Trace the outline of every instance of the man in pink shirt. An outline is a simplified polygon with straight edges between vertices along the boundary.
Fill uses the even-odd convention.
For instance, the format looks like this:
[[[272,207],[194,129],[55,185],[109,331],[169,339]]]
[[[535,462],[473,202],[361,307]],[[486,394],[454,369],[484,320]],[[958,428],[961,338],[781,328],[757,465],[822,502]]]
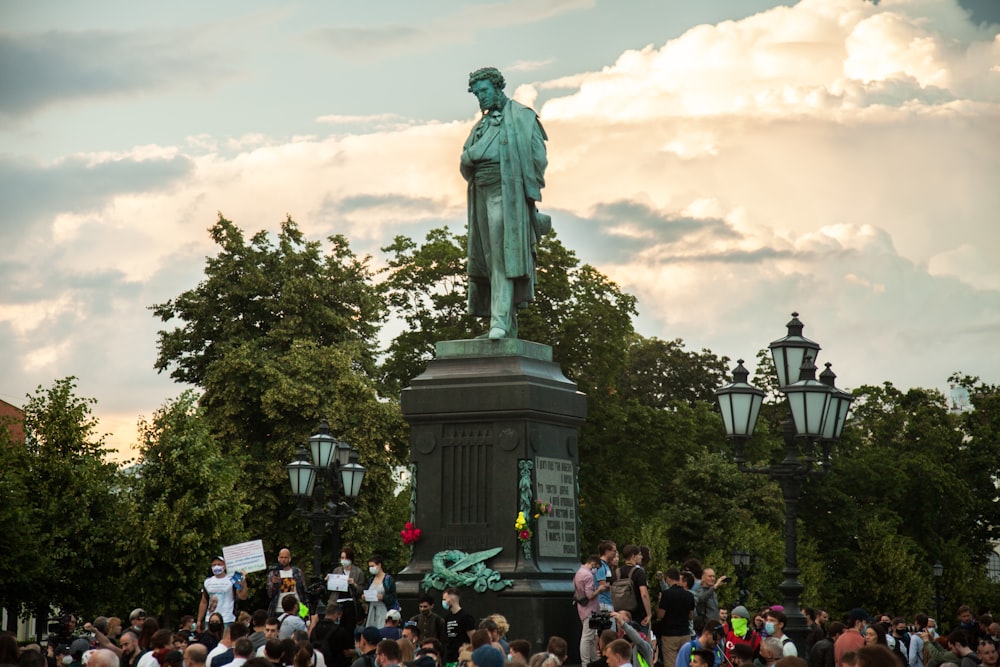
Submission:
[[[848,627],[837,639],[834,646],[834,654],[836,667],[843,667],[843,663],[842,659],[844,654],[850,652],[855,652],[865,644],[863,633],[865,624],[869,621],[869,616],[865,610],[860,608],[855,608],[850,612],[849,617]]]

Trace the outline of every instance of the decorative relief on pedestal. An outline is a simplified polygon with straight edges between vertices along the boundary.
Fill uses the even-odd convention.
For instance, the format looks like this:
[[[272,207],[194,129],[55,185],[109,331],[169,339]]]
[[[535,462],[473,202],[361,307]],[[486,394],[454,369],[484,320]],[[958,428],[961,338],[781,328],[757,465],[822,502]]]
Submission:
[[[520,439],[518,433],[515,429],[507,427],[500,430],[497,438],[497,442],[500,448],[505,451],[512,451],[518,446]]]
[[[456,424],[445,427],[441,441],[442,453],[442,477],[446,481],[442,489],[442,525],[488,526],[490,519],[490,500],[492,496],[493,476],[493,432],[489,424]]]
[[[422,587],[443,590],[447,588],[468,586],[481,593],[487,590],[498,591],[513,585],[512,580],[502,578],[499,573],[485,566],[484,561],[502,552],[502,547],[498,547],[470,554],[456,550],[438,552],[432,559],[432,571],[427,573],[422,582]]]
[[[518,461],[519,469],[519,508],[526,518],[531,516],[532,500],[532,470],[534,466],[533,462],[529,459],[523,459]],[[531,559],[531,542],[528,540],[521,543],[523,554],[526,561]]]
[[[431,453],[436,448],[436,439],[433,433],[426,431],[422,432],[414,438],[414,448],[419,452],[426,455]]]

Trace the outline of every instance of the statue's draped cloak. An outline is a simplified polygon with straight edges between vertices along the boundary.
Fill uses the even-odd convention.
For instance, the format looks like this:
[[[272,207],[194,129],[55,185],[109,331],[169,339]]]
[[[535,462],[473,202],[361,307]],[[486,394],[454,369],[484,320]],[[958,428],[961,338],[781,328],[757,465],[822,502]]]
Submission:
[[[507,277],[514,281],[514,304],[521,309],[534,299],[536,234],[533,222],[535,209],[534,202],[540,201],[547,161],[544,143],[547,137],[534,110],[509,99],[502,111],[503,120],[500,126],[500,166],[504,222],[504,266]],[[461,172],[468,182],[468,254],[467,274],[469,278],[468,301],[469,314],[488,318],[491,314],[490,297],[490,269],[475,221],[474,171],[470,168],[462,165]],[[464,145],[466,151],[473,144],[475,126]]]

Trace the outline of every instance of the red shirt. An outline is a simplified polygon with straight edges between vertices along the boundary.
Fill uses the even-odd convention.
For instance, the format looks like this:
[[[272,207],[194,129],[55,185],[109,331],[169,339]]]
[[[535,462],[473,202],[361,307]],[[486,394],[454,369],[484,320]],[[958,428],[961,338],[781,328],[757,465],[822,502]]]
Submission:
[[[834,646],[834,652],[836,667],[842,667],[842,658],[845,653],[856,651],[866,644],[864,638],[857,629],[851,628],[844,631],[837,639]]]

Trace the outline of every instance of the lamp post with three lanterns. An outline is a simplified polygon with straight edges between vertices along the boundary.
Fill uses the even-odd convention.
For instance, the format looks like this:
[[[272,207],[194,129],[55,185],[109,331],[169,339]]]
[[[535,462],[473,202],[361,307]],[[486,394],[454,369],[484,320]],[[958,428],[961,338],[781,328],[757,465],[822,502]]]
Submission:
[[[787,399],[792,418],[781,422],[786,454],[781,462],[763,467],[746,466],[745,445],[753,434],[765,393],[747,383],[749,374],[741,358],[733,372],[733,382],[717,390],[716,394],[727,436],[734,444],[734,461],[741,472],[766,475],[780,485],[785,506],[785,534],[784,579],[778,587],[784,597],[784,607],[787,620],[785,631],[795,643],[800,657],[807,656],[806,639],[809,629],[797,601],[804,588],[798,579],[800,572],[797,561],[797,532],[798,504],[803,484],[807,478],[824,474],[829,470],[831,446],[839,440],[853,396],[834,387],[835,376],[828,363],[817,382],[815,360],[821,346],[802,336],[803,325],[794,312],[785,336],[769,345],[781,391]]]
[[[295,460],[285,466],[288,472],[292,495],[298,499],[296,511],[310,522],[313,534],[313,562],[314,576],[322,578],[322,542],[327,528],[333,525],[333,554],[340,554],[340,521],[355,515],[356,511],[348,502],[358,496],[366,471],[365,467],[358,462],[358,452],[348,444],[332,437],[326,420],[322,420],[316,433],[308,438],[309,454],[301,443]],[[332,496],[327,501],[327,483],[331,486]],[[310,464],[309,453],[313,459]]]

